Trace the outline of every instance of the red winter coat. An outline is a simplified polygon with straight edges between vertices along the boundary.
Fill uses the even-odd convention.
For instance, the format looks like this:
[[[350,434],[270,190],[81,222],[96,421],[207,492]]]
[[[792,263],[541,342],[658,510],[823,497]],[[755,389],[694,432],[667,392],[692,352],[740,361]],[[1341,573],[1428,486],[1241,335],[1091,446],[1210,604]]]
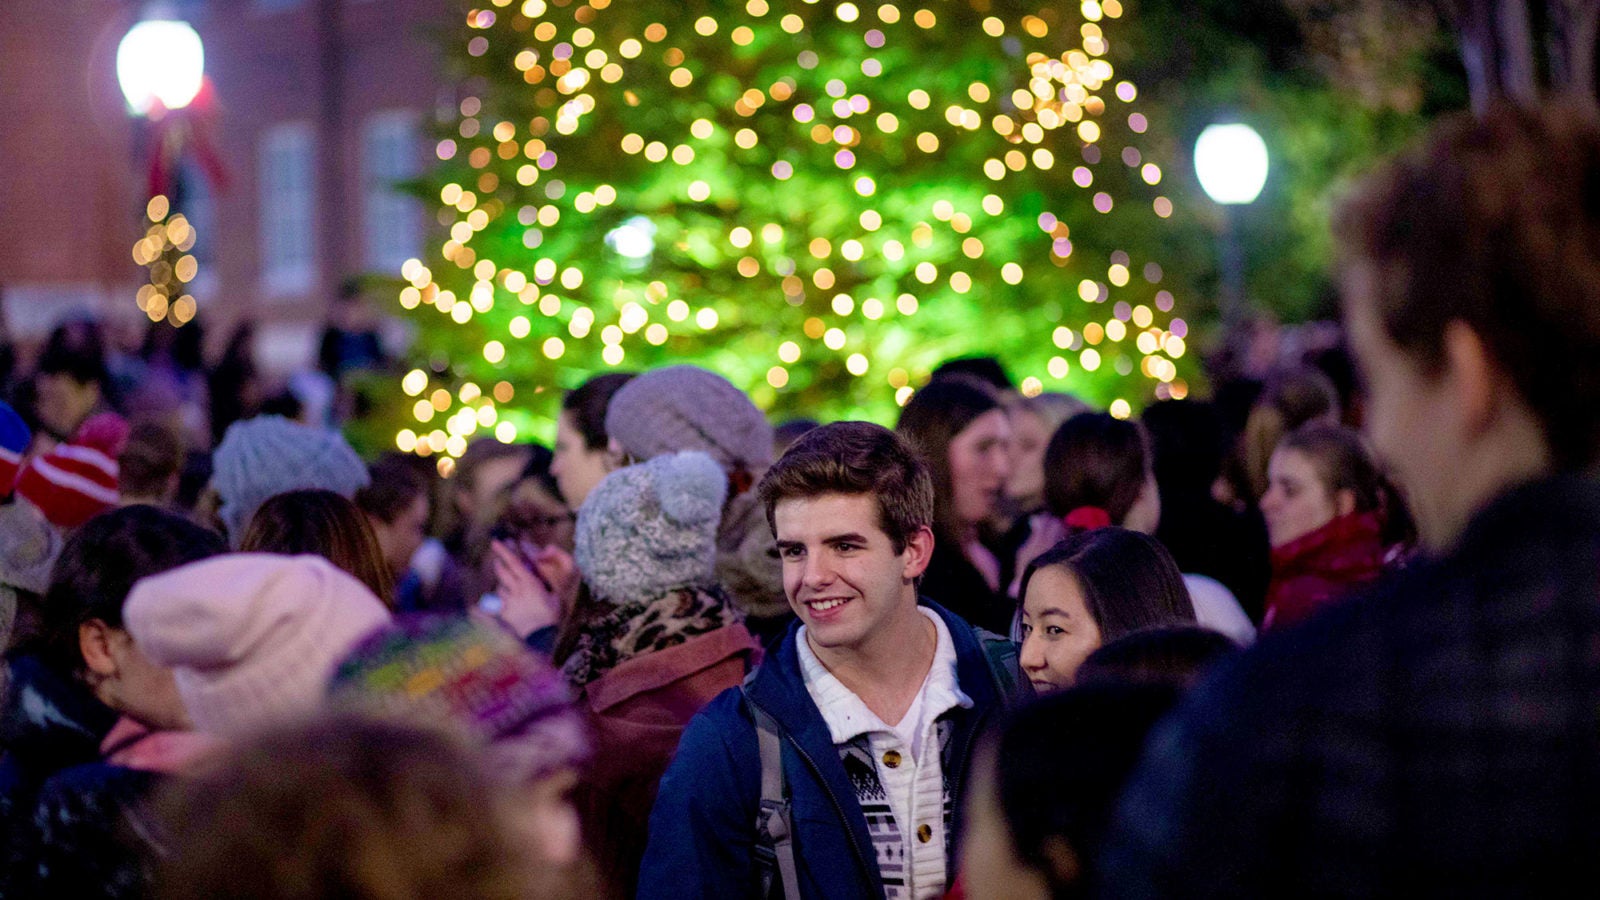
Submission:
[[[742,683],[748,669],[759,659],[759,646],[742,624],[734,624],[691,638],[682,644],[629,658],[584,687],[578,702],[590,716],[595,738],[595,754],[587,778],[577,797],[596,861],[622,883],[616,885],[631,897],[648,834],[648,821],[660,780],[690,719],[717,694]]]
[[[1304,620],[1324,606],[1378,579],[1386,551],[1380,539],[1380,519],[1376,512],[1350,514],[1336,518],[1322,527],[1271,551],[1272,577],[1267,590],[1263,631],[1290,626]]]

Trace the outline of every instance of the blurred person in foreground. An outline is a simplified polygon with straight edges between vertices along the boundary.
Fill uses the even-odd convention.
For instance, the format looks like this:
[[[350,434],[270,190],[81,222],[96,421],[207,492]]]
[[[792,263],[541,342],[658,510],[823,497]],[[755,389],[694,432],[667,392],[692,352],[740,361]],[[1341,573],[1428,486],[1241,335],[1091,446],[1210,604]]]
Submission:
[[[1177,702],[1181,690],[1168,684],[1115,682],[1078,686],[1037,700],[1008,716],[981,744],[967,805],[968,833],[962,860],[964,897],[974,900],[1071,900],[1090,896],[1096,877],[1096,858],[1110,822],[1118,792],[1137,763],[1151,729]]]
[[[162,807],[173,850],[163,862],[154,896],[163,900],[348,900],[355,898],[458,898],[462,900],[543,900],[594,895],[575,886],[561,867],[548,863],[528,815],[489,760],[455,736],[430,728],[373,720],[340,717],[282,727],[245,744],[191,782],[178,785]]]
[[[1431,559],[1247,651],[1206,679],[1153,742],[1120,807],[1120,820],[1102,860],[1106,897],[1360,896],[1459,897],[1556,896],[1593,891],[1600,804],[1600,485],[1594,477],[1600,448],[1600,125],[1589,110],[1555,105],[1538,109],[1490,108],[1481,118],[1453,117],[1362,185],[1337,217],[1344,310],[1354,350],[1369,390],[1365,429],[1409,501]]]
[[[174,514],[143,505],[104,512],[75,531],[62,549],[44,599],[40,632],[9,661],[19,688],[4,709],[6,762],[0,765],[0,818],[8,832],[0,875],[0,897],[141,897],[146,884],[141,841],[135,838],[143,807],[157,784],[180,770],[207,748],[206,740],[193,734],[171,670],[153,661],[124,622],[124,606],[136,581],[224,552],[222,537]]]
[[[478,617],[407,615],[364,641],[339,665],[329,684],[329,709],[447,731],[464,740],[482,761],[528,842],[526,858],[547,873],[560,873],[577,895],[592,897],[599,884],[585,854],[592,854],[610,867],[614,861],[582,844],[579,816],[569,795],[593,758],[590,733],[562,675],[503,626]],[[606,752],[626,754],[626,745],[606,747]]]

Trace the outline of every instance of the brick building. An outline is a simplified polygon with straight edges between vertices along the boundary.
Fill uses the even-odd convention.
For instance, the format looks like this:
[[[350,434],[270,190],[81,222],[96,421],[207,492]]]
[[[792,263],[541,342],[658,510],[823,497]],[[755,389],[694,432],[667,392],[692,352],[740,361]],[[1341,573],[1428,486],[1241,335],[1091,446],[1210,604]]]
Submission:
[[[197,29],[205,45],[206,71],[215,95],[209,131],[228,180],[213,186],[194,164],[183,166],[187,214],[198,228],[201,275],[193,287],[211,341],[220,342],[245,317],[258,322],[258,359],[268,370],[286,372],[310,364],[328,303],[345,279],[368,272],[394,273],[405,257],[421,254],[428,219],[424,207],[392,191],[393,182],[414,175],[431,159],[429,133],[436,106],[455,102],[441,76],[434,36],[456,17],[450,0],[191,0],[170,7]],[[139,316],[133,297],[142,276],[129,251],[140,230],[146,162],[139,130],[124,106],[114,73],[116,44],[141,13],[140,4],[110,0],[8,0],[0,5],[0,187],[0,298],[10,333],[22,344],[37,339],[62,317],[88,311],[114,321]]]

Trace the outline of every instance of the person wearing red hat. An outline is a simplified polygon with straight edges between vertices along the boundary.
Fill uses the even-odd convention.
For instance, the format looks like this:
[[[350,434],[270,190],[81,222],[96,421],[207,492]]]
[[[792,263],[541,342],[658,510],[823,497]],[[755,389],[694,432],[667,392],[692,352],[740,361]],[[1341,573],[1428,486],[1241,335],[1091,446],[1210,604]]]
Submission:
[[[18,498],[31,504],[53,525],[63,530],[74,529],[96,515],[115,507],[119,499],[118,462],[101,450],[86,446],[63,444],[26,462],[18,473],[15,488]]]

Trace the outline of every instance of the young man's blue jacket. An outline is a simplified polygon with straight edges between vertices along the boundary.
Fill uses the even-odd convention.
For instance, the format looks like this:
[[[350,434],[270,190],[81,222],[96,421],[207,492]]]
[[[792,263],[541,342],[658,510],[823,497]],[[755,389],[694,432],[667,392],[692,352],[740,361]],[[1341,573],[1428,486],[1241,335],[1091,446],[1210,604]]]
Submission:
[[[651,817],[649,841],[639,880],[638,898],[740,898],[758,896],[763,873],[756,860],[756,824],[760,802],[760,766],[755,725],[739,688],[722,692],[690,722],[661,785]],[[765,660],[748,686],[749,698],[777,720],[782,731],[782,762],[792,804],[793,838],[801,894],[806,898],[882,898],[884,890],[864,816],[823,718],[805,688],[796,649],[797,623]],[[952,730],[947,772],[956,802],[954,830],[959,835],[960,806],[976,740],[1008,702],[972,626],[937,605],[923,602],[946,622],[955,645],[959,688],[973,700],[972,708],[951,710]],[[783,892],[774,874],[774,897]]]

